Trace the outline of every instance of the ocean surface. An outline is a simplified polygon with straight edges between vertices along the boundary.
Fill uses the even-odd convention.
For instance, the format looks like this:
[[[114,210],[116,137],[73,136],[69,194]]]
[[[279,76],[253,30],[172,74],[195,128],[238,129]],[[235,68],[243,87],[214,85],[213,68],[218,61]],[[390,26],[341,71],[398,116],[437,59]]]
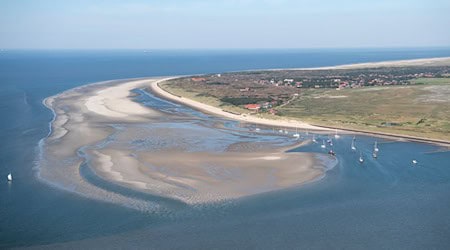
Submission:
[[[301,187],[258,195],[225,203],[192,207],[181,204],[172,216],[137,211],[123,206],[87,199],[48,185],[36,179],[36,171],[39,167],[39,142],[48,135],[52,112],[42,105],[43,99],[74,87],[99,81],[140,77],[210,73],[254,69],[328,66],[364,62],[450,56],[450,48],[427,49],[249,50],[91,51],[0,51],[0,248],[25,247],[63,247],[108,248],[112,247],[222,249],[335,249],[450,249],[450,152],[436,146],[421,143],[401,142],[365,136],[356,136],[357,152],[352,152],[350,146],[353,135],[344,136],[334,141],[338,164],[321,179]],[[326,153],[318,143],[293,150],[295,151]],[[378,141],[380,150],[378,159],[371,158],[374,141]],[[161,101],[147,94],[141,101],[155,105]],[[12,183],[6,182],[6,175],[10,172],[15,176]],[[358,163],[359,151],[366,161],[362,164]],[[415,167],[410,163],[414,158],[419,162]],[[192,112],[187,108],[178,112]]]

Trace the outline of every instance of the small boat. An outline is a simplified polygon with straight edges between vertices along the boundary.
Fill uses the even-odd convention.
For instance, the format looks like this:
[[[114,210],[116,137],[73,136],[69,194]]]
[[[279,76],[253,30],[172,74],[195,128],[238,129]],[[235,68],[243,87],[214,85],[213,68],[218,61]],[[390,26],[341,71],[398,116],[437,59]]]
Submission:
[[[417,160],[412,160],[412,163],[415,165],[418,163]]]
[[[277,132],[282,133],[283,133],[283,130],[281,129]]]
[[[375,152],[373,152],[372,156],[373,154],[373,158],[377,158],[377,153]]]
[[[340,138],[340,135],[338,135],[337,130],[336,128],[335,131],[335,135],[334,136],[336,139]]]
[[[285,130],[284,133],[287,134],[289,133],[288,130]]]
[[[355,137],[353,137],[351,147],[351,148],[354,152],[356,150],[355,143],[355,139],[356,141]]]
[[[337,154],[332,150],[331,150],[327,153],[334,156]]]
[[[364,160],[362,156],[362,153],[360,153],[359,162],[362,163],[364,162]]]
[[[379,149],[377,145],[377,141],[375,141],[374,146],[374,151],[377,152],[379,151]]]
[[[12,179],[12,175],[10,172],[7,176],[7,180],[10,182],[11,182],[13,178]]]
[[[298,130],[296,127],[296,133],[292,135],[294,136],[292,137],[299,138],[300,136],[300,135],[297,130]]]
[[[333,142],[331,138],[329,143],[331,147],[332,145],[333,147]]]
[[[323,142],[321,146],[321,148],[326,148],[325,141],[323,139]]]
[[[312,141],[315,143],[317,143],[317,141],[314,134],[313,135]]]
[[[260,128],[255,128],[255,131],[259,132],[260,130]]]

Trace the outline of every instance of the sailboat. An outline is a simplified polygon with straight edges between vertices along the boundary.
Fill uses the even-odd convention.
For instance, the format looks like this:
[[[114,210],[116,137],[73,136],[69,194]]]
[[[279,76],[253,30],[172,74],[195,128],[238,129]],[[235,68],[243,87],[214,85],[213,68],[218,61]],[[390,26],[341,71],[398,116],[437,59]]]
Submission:
[[[362,163],[364,162],[364,160],[362,156],[362,153],[360,152],[359,162]]]
[[[377,152],[379,151],[379,149],[377,145],[377,141],[375,141],[374,146],[374,151]]]
[[[12,175],[10,172],[7,176],[7,180],[10,182],[11,182],[13,178],[12,179]]]
[[[314,134],[313,135],[312,141],[315,143],[317,143],[317,141]]]
[[[333,142],[331,138],[329,143],[331,147],[333,146]]]
[[[375,150],[372,155],[374,157],[372,158],[377,158],[377,152]]]
[[[356,150],[355,143],[356,138],[354,137],[353,136],[351,147],[351,148],[354,152]]]
[[[333,156],[337,155],[336,154],[331,148],[328,153],[329,154]]]
[[[412,163],[415,165],[418,163],[417,160],[412,160]]]
[[[292,135],[294,136],[292,137],[299,138],[300,137],[300,133],[299,135],[298,130],[296,127],[296,133]]]
[[[323,142],[321,146],[321,148],[326,148],[325,141],[324,139]]]
[[[335,135],[334,136],[336,139],[340,138],[340,135],[338,135],[337,130],[336,128],[335,131]]]

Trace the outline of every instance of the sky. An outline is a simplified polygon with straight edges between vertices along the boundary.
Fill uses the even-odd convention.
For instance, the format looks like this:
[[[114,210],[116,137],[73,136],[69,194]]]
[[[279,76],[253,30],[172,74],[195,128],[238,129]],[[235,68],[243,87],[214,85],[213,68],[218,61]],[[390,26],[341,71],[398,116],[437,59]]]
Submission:
[[[0,0],[0,48],[5,49],[210,49],[237,48],[241,49],[254,48],[349,48],[399,47],[450,47],[450,0],[444,0],[258,0],[169,0],[161,1],[127,0]]]

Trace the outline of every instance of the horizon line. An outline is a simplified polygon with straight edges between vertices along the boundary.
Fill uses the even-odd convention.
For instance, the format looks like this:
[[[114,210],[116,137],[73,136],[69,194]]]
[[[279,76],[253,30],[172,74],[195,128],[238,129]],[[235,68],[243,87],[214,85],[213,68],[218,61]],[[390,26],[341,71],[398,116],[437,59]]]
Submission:
[[[250,48],[245,47],[239,48],[219,48],[221,47],[213,48],[155,48],[0,48],[0,51],[4,51],[35,50],[33,51],[66,50],[80,51],[84,50],[86,51],[93,50],[102,51],[115,50],[142,50],[147,51],[152,50],[156,51],[173,50],[337,50],[360,49],[377,49],[375,50],[384,49],[450,49],[450,45],[443,45],[441,46],[378,46],[356,47],[300,47],[282,48],[272,47]]]

